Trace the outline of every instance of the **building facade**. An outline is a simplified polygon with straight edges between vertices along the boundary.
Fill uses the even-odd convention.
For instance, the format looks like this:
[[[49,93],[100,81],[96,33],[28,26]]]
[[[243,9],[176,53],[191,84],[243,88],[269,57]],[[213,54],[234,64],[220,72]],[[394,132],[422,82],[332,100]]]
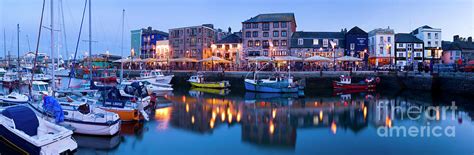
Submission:
[[[202,24],[204,25],[178,28],[170,29],[169,31],[170,35],[169,42],[169,48],[173,59],[174,58],[189,58],[200,59],[208,57],[212,55],[211,46],[215,41],[216,36],[216,32],[212,24]]]
[[[170,58],[169,41],[170,40],[158,40],[160,41],[156,41],[156,43],[155,54],[153,58],[163,61],[166,60],[168,61]]]
[[[443,41],[442,43],[443,48],[442,49],[443,51],[441,59],[442,63],[447,64],[454,64],[459,62],[466,63],[472,60],[474,60],[474,42],[472,41],[472,37],[468,37],[467,39],[463,38],[461,38],[457,35],[455,35],[452,42],[448,41]]]
[[[241,34],[238,32],[229,35],[220,40],[218,40],[215,44],[211,45],[212,49],[212,56],[216,56],[232,62],[231,63],[232,65],[237,66],[241,64],[244,57],[242,45],[242,41]]]
[[[169,36],[168,33],[161,31],[157,30],[153,30],[152,27],[145,28],[147,29],[133,30],[131,32],[131,44],[132,56],[138,57],[143,59],[156,57],[155,56],[156,42],[160,40],[167,40]]]
[[[418,28],[412,31],[411,34],[422,40],[424,43],[424,59],[426,63],[432,63],[430,62],[436,63],[440,63],[440,58],[442,55],[442,48],[441,29],[437,28],[433,28],[429,26],[425,25],[423,26]]]
[[[296,30],[296,24],[295,17],[293,13],[273,13],[271,14],[261,14],[242,22],[242,35],[243,47],[244,51],[248,57],[261,56],[267,56],[271,57],[280,56],[285,56],[290,55],[289,48],[291,45],[290,41],[291,37]]]
[[[407,65],[417,66],[418,64],[423,62],[423,56],[424,50],[423,45],[423,41],[412,35],[407,33],[397,33],[395,36],[395,65],[400,67],[409,66]]]
[[[369,64],[374,67],[376,67],[384,65],[393,64],[394,60],[394,48],[391,47],[394,45],[394,30],[389,28],[383,29],[384,28],[380,28],[372,30],[368,33],[369,43],[368,42],[369,56]]]
[[[360,58],[366,61],[368,60],[368,53],[367,55],[368,47],[368,33],[356,26],[351,29],[345,34],[345,55],[351,56],[355,57]]]
[[[291,52],[292,56],[300,57],[305,58],[313,56],[320,56],[333,59],[344,55],[344,45],[345,47],[344,41],[345,37],[344,32],[305,32],[299,31],[294,33],[291,39]]]

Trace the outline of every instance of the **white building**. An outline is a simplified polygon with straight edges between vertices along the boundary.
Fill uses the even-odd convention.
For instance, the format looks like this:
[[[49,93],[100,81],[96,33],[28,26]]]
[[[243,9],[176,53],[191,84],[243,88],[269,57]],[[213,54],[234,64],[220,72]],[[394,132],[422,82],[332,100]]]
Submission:
[[[415,36],[419,39],[423,40],[424,44],[424,59],[426,63],[430,63],[432,61],[435,63],[440,63],[440,59],[442,55],[442,42],[441,29],[437,28],[433,28],[429,26],[425,25],[425,26],[420,27],[412,31],[411,34]]]
[[[414,67],[418,65],[418,63],[423,62],[423,41],[410,34],[406,33],[397,33],[395,36],[395,48],[396,52],[395,57],[395,65],[401,67],[412,65]]]
[[[387,29],[380,28],[370,31],[368,34],[369,41],[368,45],[369,51],[369,64],[375,67],[394,63],[394,47],[393,49],[395,39],[394,34],[394,30],[389,28],[385,28]]]

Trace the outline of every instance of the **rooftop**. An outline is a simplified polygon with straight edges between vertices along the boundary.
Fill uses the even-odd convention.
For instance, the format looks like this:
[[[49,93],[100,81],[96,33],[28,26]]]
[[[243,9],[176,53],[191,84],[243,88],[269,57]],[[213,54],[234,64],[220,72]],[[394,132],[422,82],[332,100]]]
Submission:
[[[395,34],[395,42],[402,43],[423,43],[423,41],[412,35],[407,33],[399,33]]]
[[[347,34],[363,34],[367,35],[367,32],[366,32],[358,27],[356,26],[354,27],[347,32]]]
[[[345,37],[343,32],[308,32],[298,31],[293,33],[292,38],[343,38]]]
[[[474,44],[473,42],[463,41],[453,41],[455,42],[447,41],[442,41],[442,48],[444,51],[453,50],[474,50]]]
[[[243,22],[245,23],[249,23],[266,22],[275,22],[282,21],[291,22],[295,22],[295,18],[294,13],[271,13],[269,14],[260,14],[245,21]]]
[[[242,38],[236,34],[234,33],[232,34],[231,34],[220,40],[215,43],[219,44],[232,43],[242,43]]]

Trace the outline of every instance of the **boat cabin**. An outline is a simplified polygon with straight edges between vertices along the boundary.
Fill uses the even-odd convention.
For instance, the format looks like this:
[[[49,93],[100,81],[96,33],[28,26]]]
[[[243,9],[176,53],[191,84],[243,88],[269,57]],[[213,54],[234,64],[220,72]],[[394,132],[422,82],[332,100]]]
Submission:
[[[46,91],[47,93],[48,89],[48,83],[40,81],[33,81],[32,84],[32,89],[33,91],[37,91],[39,92]]]
[[[187,81],[199,83],[203,83],[204,81],[204,77],[200,75],[195,75],[197,76],[191,76],[189,80]]]
[[[351,78],[352,77],[348,76],[341,75],[340,78],[340,82],[338,83],[347,84],[351,84]]]

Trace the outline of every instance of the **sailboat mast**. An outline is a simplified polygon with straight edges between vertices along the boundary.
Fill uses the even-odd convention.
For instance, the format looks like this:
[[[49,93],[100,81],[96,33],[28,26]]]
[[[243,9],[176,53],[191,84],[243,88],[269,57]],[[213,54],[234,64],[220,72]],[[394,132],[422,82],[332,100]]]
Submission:
[[[4,32],[3,36],[4,42],[4,59],[6,60],[7,55],[6,52],[7,54],[6,47],[6,31],[4,27]]]
[[[92,23],[91,16],[92,18],[91,13],[91,1],[93,0],[89,0],[89,67],[90,71],[89,74],[91,82],[93,80],[92,75],[92,70],[93,72],[92,65],[92,58],[91,60],[92,54],[92,37],[91,32],[92,34],[91,26],[92,28],[91,24],[92,26],[91,21]]]
[[[18,23],[17,25],[17,56],[18,54],[17,59],[17,63],[18,67],[17,65],[18,72],[17,70],[18,77],[21,83],[20,68],[21,68],[20,65],[20,48],[19,44],[20,38],[19,40],[20,34],[20,27]]]
[[[55,64],[54,47],[54,15],[54,0],[51,0],[51,4],[50,8],[51,10],[51,21],[50,25],[51,31],[51,52],[52,68],[52,81],[53,79],[52,87],[53,93],[55,89],[55,73],[54,75],[55,68]]]
[[[122,16],[122,29],[121,44],[121,64],[120,79],[121,84],[123,80],[123,59],[124,61],[123,52],[124,38],[123,34],[124,36],[124,21],[125,9],[123,9]]]
[[[63,43],[65,48],[64,47],[65,53],[65,57],[63,57],[63,60],[68,60],[69,58],[68,48],[67,44],[67,40],[65,24],[64,16],[63,1],[61,0],[59,1],[60,5],[60,9],[61,19],[62,29],[62,33],[64,37],[64,39]],[[65,66],[67,69],[67,62]]]

